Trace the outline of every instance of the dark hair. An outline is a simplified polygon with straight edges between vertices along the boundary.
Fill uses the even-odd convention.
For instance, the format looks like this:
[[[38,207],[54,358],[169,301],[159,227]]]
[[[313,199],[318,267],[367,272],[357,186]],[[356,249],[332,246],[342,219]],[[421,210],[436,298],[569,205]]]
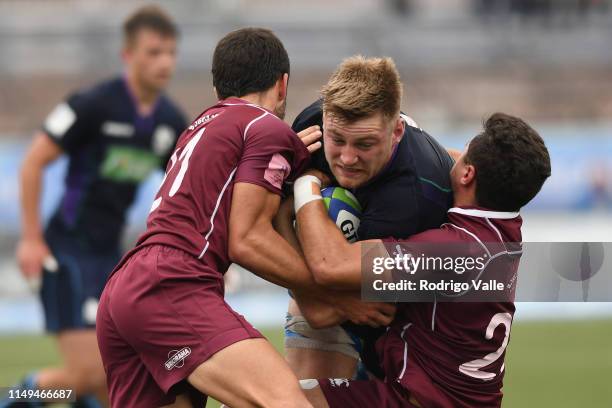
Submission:
[[[285,73],[289,74],[290,68],[289,57],[281,41],[269,29],[255,28],[244,28],[229,33],[219,41],[214,52],[212,66],[213,84],[220,100],[232,96],[240,97],[251,93],[263,92],[271,88],[280,77]]]
[[[500,211],[517,211],[526,204],[538,193],[546,179],[551,175],[551,167],[549,154],[543,140],[536,131],[521,119],[501,113],[495,113],[484,122],[484,131],[478,135],[470,142],[465,159],[466,163],[474,165],[476,169],[476,199],[479,206]]]
[[[139,31],[143,29],[149,29],[164,36],[171,37],[178,37],[178,30],[171,17],[161,8],[157,6],[151,5],[142,7],[133,12],[125,21],[123,27],[124,38],[127,43],[133,41]]]

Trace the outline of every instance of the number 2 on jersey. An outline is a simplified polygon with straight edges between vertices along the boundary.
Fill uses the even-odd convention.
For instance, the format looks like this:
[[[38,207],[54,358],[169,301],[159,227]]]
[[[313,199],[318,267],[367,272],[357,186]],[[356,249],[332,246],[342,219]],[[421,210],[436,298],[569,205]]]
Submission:
[[[162,181],[158,192],[158,196],[154,201],[149,212],[152,212],[160,206],[163,194],[162,191],[168,177],[172,172],[177,162],[180,162],[180,168],[170,188],[168,195],[169,197],[173,197],[179,189],[183,181],[189,165],[189,161],[195,147],[201,138],[206,128],[202,128],[185,146],[177,160],[178,149],[174,152],[171,158],[171,164]]]
[[[485,337],[488,341],[492,339],[495,330],[500,324],[505,326],[505,334],[501,345],[497,351],[488,354],[482,358],[467,362],[459,366],[459,371],[464,374],[471,377],[487,381],[493,379],[498,374],[489,372],[481,371],[481,369],[497,361],[503,354],[508,344],[512,317],[511,313],[497,313],[492,318],[486,330]],[[504,371],[504,365],[501,366],[500,373]]]

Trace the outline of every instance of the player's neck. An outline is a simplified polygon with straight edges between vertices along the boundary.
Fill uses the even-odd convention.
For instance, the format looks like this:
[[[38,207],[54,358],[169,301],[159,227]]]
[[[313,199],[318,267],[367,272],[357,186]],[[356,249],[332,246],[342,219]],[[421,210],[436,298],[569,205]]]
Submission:
[[[144,115],[148,115],[152,111],[159,96],[159,91],[145,86],[141,83],[133,73],[128,72],[126,76],[126,82],[136,104],[139,114]]]
[[[256,93],[249,94],[239,97],[240,99],[244,100],[273,112],[276,107],[277,101],[272,98],[269,91],[268,92]]]
[[[466,190],[462,191],[454,191],[453,198],[453,207],[472,207],[479,206],[476,199],[475,192],[470,190]]]

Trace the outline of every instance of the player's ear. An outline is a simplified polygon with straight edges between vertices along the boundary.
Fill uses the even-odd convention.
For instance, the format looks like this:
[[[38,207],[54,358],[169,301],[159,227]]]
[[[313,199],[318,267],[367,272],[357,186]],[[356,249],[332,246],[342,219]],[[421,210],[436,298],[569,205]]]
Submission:
[[[396,144],[400,142],[404,134],[405,128],[405,123],[399,114],[395,121],[392,137],[393,139],[393,143]]]
[[[288,73],[284,73],[278,81],[278,97],[281,101],[286,99],[287,95],[288,82],[289,78],[289,74]]]
[[[476,168],[471,164],[465,164],[463,169],[463,173],[461,179],[461,183],[466,187],[470,185],[476,181]]]
[[[120,55],[121,59],[124,64],[128,64],[130,59],[129,57],[130,53],[129,45],[127,43],[122,47]]]

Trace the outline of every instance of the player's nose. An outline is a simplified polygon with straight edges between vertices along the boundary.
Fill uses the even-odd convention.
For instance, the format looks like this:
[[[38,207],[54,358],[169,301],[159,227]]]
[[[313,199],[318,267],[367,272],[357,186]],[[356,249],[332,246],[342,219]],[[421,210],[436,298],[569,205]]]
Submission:
[[[358,160],[358,156],[353,148],[349,146],[344,146],[341,151],[340,156],[340,160],[343,165],[351,166],[352,165],[356,164]]]

